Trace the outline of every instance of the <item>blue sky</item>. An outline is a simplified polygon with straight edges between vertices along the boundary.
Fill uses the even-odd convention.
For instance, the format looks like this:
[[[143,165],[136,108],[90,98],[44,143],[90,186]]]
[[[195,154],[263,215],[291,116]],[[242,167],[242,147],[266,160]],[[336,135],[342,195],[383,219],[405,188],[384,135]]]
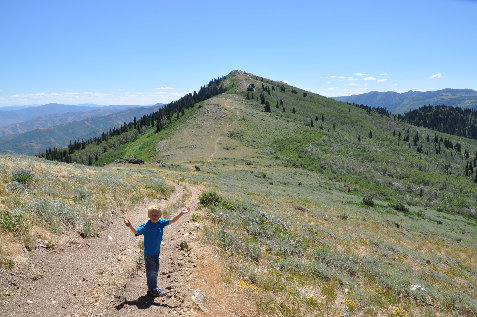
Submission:
[[[2,0],[0,4],[0,106],[35,104],[54,102],[70,104],[94,103],[101,104],[151,104],[175,100],[184,94],[198,89],[212,79],[238,69],[272,79],[285,81],[292,85],[328,96],[351,95],[375,90],[380,91],[436,90],[446,88],[477,88],[477,1],[463,0],[337,1],[141,1],[122,1]]]

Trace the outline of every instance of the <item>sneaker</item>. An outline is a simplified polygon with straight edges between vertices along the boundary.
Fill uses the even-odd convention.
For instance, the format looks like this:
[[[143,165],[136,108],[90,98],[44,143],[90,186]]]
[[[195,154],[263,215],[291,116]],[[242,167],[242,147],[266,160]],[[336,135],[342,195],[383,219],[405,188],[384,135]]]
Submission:
[[[147,295],[153,297],[160,297],[168,295],[166,294],[168,293],[163,290],[164,289],[159,288],[151,291],[147,291]]]
[[[166,296],[167,294],[167,292],[161,288],[159,288],[158,287],[157,292],[159,295],[159,296],[163,297],[161,296]]]

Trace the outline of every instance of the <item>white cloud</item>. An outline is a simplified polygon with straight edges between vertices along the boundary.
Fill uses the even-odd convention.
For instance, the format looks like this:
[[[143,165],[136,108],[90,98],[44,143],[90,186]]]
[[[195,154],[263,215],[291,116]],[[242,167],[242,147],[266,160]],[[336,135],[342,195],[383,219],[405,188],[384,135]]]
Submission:
[[[354,75],[362,77],[360,76],[366,76],[366,74],[362,73],[355,73]]]
[[[154,88],[157,90],[172,90],[176,88],[168,87],[167,86],[165,87]]]
[[[443,75],[441,73],[437,73],[429,77],[430,79],[443,78]]]
[[[387,78],[385,78],[377,80],[377,82],[384,82],[388,80]]]
[[[332,76],[328,76],[333,79],[337,77],[336,75],[330,75]]]
[[[317,91],[318,94],[325,96],[330,96],[337,95],[337,93],[335,92],[333,94],[333,91],[337,91],[336,90],[340,88],[338,87],[331,87],[327,88],[324,88]]]
[[[343,76],[340,76],[337,78],[341,79],[345,79],[347,77]]]
[[[378,74],[381,76],[388,76],[388,73],[380,73],[382,74]]]
[[[348,77],[348,81],[355,81],[359,79],[357,79],[352,77]]]
[[[362,80],[370,81],[368,80],[376,80],[376,78],[371,76],[367,77]]]
[[[146,105],[158,103],[167,103],[179,98],[184,94],[165,90],[155,90],[148,92],[121,92],[115,93],[93,92],[43,92],[19,94],[15,94],[8,96],[0,96],[0,106],[15,105],[42,104],[54,103],[74,105],[77,104],[89,103],[103,105],[117,105],[121,104],[140,105]]]

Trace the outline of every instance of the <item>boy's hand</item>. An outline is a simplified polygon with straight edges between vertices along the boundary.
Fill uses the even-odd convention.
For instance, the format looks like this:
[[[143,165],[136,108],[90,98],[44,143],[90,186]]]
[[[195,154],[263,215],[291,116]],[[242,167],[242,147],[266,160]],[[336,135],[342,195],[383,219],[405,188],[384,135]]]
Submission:
[[[132,226],[131,225],[130,221],[128,221],[130,220],[125,218],[124,220],[124,224],[128,227]]]
[[[190,212],[190,207],[184,207],[181,211],[182,214],[186,214],[186,213]]]

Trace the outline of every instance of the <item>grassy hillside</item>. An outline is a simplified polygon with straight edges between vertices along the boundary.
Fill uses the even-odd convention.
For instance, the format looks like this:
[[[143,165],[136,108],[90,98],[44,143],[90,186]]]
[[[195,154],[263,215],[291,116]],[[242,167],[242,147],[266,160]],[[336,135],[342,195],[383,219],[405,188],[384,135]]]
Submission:
[[[226,92],[195,105],[158,134],[151,129],[99,157],[98,164],[109,162],[119,156],[133,154],[149,162],[144,168],[153,173],[204,186],[208,190],[201,196],[202,212],[191,216],[204,227],[203,238],[221,249],[228,272],[223,278],[233,285],[244,289],[255,301],[258,314],[273,316],[472,316],[477,314],[477,226],[475,210],[477,193],[474,174],[465,176],[466,150],[471,161],[477,150],[477,141],[439,133],[438,137],[460,144],[460,152],[443,146],[437,155],[433,131],[408,125],[385,116],[354,107],[277,82],[235,70],[222,81]],[[103,168],[92,168],[44,162],[45,166],[82,169],[91,173],[131,173],[112,164]],[[266,112],[260,96],[270,104],[270,112]]]
[[[476,220],[450,213],[458,210],[472,216],[476,187],[470,178],[462,176],[464,161],[462,156],[450,151],[436,155],[424,136],[435,132],[408,125],[309,93],[303,98],[303,91],[286,86],[285,93],[278,89],[283,84],[265,81],[265,85],[277,85],[266,100],[270,100],[272,113],[266,113],[260,102],[245,99],[249,83],[261,88],[261,80],[249,74],[235,73],[227,78],[228,93],[209,100],[174,133],[156,145],[156,157],[170,173],[192,182],[206,185],[210,192],[201,198],[207,211],[196,220],[207,224],[206,238],[222,249],[234,282],[249,291],[261,313],[276,316],[330,315],[403,316],[411,315],[446,316],[456,313],[470,316],[476,313],[477,257],[475,240],[477,236]],[[442,135],[474,153],[475,141]],[[429,154],[418,153],[411,137],[417,130],[422,137],[418,144],[429,150]],[[442,167],[450,162],[453,173],[447,175]],[[402,140],[409,130],[411,148]],[[281,98],[286,111],[274,106]],[[318,119],[311,128],[310,119],[317,115]],[[346,189],[348,184],[353,189],[349,194]],[[397,131],[403,134],[399,142]]]

